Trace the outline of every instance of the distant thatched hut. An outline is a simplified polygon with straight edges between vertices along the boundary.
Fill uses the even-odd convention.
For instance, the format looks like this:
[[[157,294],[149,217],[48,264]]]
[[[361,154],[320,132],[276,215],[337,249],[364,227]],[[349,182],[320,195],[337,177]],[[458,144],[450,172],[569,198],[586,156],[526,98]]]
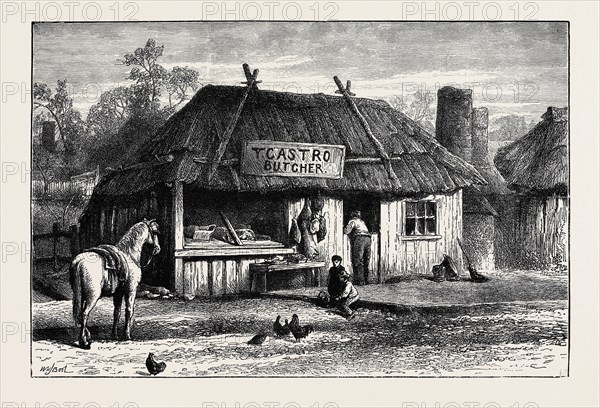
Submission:
[[[514,237],[516,258],[522,266],[543,267],[553,263],[566,262],[568,258],[569,210],[569,137],[568,108],[559,108],[549,107],[539,123],[526,135],[514,142],[500,149],[495,157],[494,162],[508,183],[508,187],[518,193],[515,211]]]
[[[319,259],[326,261],[334,254],[345,254],[344,265],[350,266],[348,242],[342,231],[351,210],[362,210],[373,237],[371,267],[374,281],[384,282],[395,275],[430,272],[432,265],[440,262],[445,252],[461,263],[457,241],[462,231],[462,189],[475,183],[485,183],[473,167],[450,153],[414,122],[382,101],[334,96],[283,93],[240,87],[208,85],[201,89],[188,104],[170,118],[138,155],[137,161],[130,166],[107,175],[99,184],[80,222],[84,246],[113,241],[130,225],[144,216],[157,218],[162,228],[163,250],[154,267],[154,282],[171,286],[180,293],[195,295],[217,295],[250,290],[249,265],[275,255],[293,253],[288,237],[293,218],[298,217],[307,199],[318,197],[323,204],[322,213],[327,221],[327,235],[319,245]],[[222,210],[234,225],[244,226],[263,236],[261,240],[247,241],[241,246],[213,240],[203,242],[201,231],[196,238],[185,229],[194,226],[224,225],[217,211]],[[336,145],[341,149],[339,175],[325,175],[315,166],[333,151]],[[281,163],[278,172],[273,169],[286,145],[297,153],[303,149],[313,149],[313,156],[299,162]],[[260,153],[276,161],[253,168]],[[284,168],[306,173],[285,174]],[[315,162],[314,151],[322,152]]]

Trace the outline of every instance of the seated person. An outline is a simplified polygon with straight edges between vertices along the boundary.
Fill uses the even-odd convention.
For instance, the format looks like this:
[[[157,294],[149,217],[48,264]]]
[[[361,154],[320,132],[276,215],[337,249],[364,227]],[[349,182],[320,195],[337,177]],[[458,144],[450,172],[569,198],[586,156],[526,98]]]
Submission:
[[[335,302],[336,302],[341,311],[343,316],[349,320],[355,317],[355,312],[351,310],[349,306],[358,300],[358,293],[356,289],[351,282],[348,274],[342,274],[339,279],[341,286],[341,291],[339,295],[331,298]]]
[[[350,276],[342,264],[342,258],[338,255],[334,255],[331,259],[333,265],[330,269],[328,279],[327,292],[321,291],[318,296],[318,304],[323,307],[335,307],[336,305],[333,299],[341,294],[342,284],[339,277],[343,275]]]

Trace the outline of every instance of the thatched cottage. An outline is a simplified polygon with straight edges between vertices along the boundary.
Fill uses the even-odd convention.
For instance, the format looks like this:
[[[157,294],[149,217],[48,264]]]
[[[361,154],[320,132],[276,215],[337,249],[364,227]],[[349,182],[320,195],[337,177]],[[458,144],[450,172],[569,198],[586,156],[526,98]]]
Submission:
[[[99,183],[81,219],[81,235],[84,246],[114,241],[132,224],[145,216],[157,219],[161,226],[163,251],[145,272],[146,279],[169,286],[180,293],[203,296],[245,292],[251,289],[250,265],[277,255],[287,255],[297,250],[289,242],[290,228],[309,198],[319,197],[323,205],[321,212],[327,222],[327,234],[319,244],[318,258],[325,263],[320,272],[324,277],[332,254],[344,254],[344,264],[350,267],[349,246],[342,229],[352,210],[361,209],[372,236],[371,271],[375,282],[384,282],[397,275],[430,272],[433,265],[441,262],[443,253],[453,256],[461,268],[461,256],[457,243],[462,231],[462,189],[484,181],[474,167],[452,154],[410,119],[382,101],[320,94],[295,94],[260,90],[255,87],[215,86],[207,85],[200,90],[187,105],[169,119],[129,166],[109,174]],[[201,232],[227,226],[219,211],[228,216],[228,223],[252,229],[257,237],[240,245],[206,238],[208,234]],[[189,226],[203,226],[197,235],[188,233]],[[304,158],[298,154],[307,148],[313,153]]]
[[[495,157],[494,162],[506,180],[509,188],[517,193],[514,218],[514,227],[515,257],[520,265],[527,267],[540,267],[568,261],[569,247],[569,135],[568,108],[549,107],[539,123],[529,132],[521,138],[499,150]]]

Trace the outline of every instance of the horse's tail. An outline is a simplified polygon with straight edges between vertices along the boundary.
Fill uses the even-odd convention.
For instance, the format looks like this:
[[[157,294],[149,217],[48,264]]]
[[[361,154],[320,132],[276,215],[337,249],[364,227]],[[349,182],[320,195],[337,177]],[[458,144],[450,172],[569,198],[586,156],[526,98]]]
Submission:
[[[81,324],[82,302],[81,274],[80,267],[80,261],[76,258],[70,263],[69,274],[70,283],[73,293],[73,317],[75,321],[76,326],[79,326]]]

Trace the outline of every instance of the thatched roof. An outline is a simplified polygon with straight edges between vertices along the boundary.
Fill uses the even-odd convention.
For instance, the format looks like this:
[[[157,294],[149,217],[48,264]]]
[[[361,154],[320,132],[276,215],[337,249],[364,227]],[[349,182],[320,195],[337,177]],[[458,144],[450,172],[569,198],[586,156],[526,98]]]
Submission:
[[[477,214],[490,215],[495,217],[499,217],[498,213],[485,196],[479,195],[471,195],[463,194],[463,214]]]
[[[494,158],[494,162],[512,190],[525,192],[548,194],[555,193],[563,195],[568,194],[569,184],[569,139],[568,108],[559,108],[549,107],[547,111],[542,117],[542,121],[523,137],[500,149]]]
[[[382,143],[391,159],[392,167],[398,178],[397,182],[391,178],[375,146],[346,100],[342,97],[319,94],[297,94],[258,90],[251,91],[240,115],[220,165],[210,183],[206,175],[223,134],[238,106],[245,89],[241,87],[208,85],[201,89],[186,106],[173,115],[137,155],[138,159],[129,167],[106,176],[96,188],[97,195],[124,195],[147,190],[157,183],[180,181],[205,189],[223,191],[292,191],[300,189],[336,192],[367,192],[384,194],[405,195],[452,191],[477,183],[486,184],[474,167],[450,153],[422,128],[383,101],[353,98],[376,138]],[[366,158],[345,163],[343,179],[250,176],[239,173],[239,160],[245,141],[266,140],[342,145],[346,146],[346,159]]]
[[[504,179],[495,166],[491,164],[472,164],[475,168],[486,181],[488,183],[484,185],[476,185],[465,190],[477,195],[505,194],[509,194],[510,192]]]

